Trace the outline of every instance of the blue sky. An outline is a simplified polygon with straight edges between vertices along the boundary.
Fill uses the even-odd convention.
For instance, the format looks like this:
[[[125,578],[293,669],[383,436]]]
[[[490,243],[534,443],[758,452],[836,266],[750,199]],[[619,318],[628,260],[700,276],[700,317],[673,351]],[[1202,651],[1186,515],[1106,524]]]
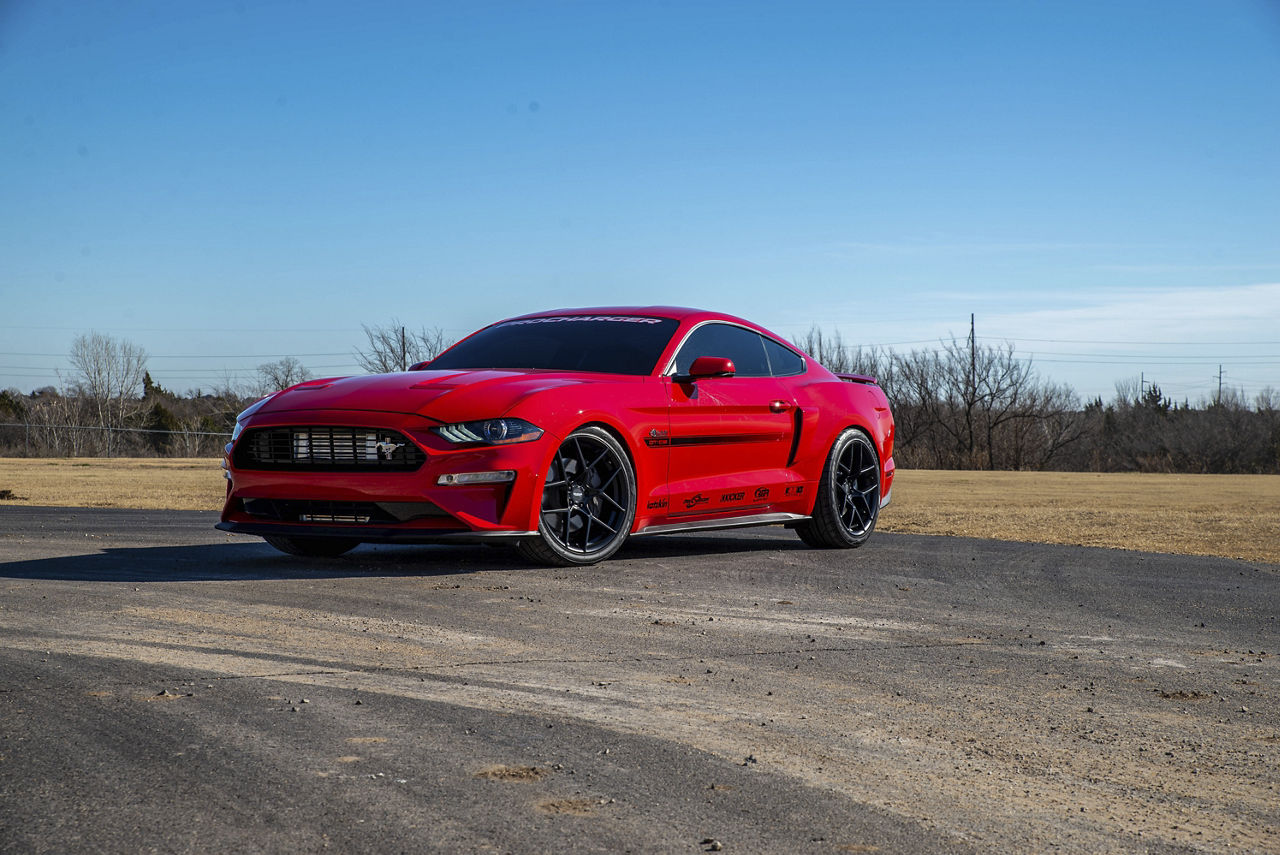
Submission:
[[[1280,383],[1280,1],[1266,0],[1110,0],[1106,2],[259,2],[75,2],[0,0],[0,388],[57,385],[74,335],[94,329],[145,347],[153,377],[170,389],[206,388],[289,354],[320,375],[351,373],[363,323],[439,327],[456,337],[499,317],[556,306],[677,304],[726,309],[797,339],[814,323],[858,343],[928,348],[950,334],[964,338],[972,311],[981,342],[1009,341],[1047,377],[1109,399],[1117,380],[1144,375],[1178,399],[1212,395],[1219,377],[1250,394]]]

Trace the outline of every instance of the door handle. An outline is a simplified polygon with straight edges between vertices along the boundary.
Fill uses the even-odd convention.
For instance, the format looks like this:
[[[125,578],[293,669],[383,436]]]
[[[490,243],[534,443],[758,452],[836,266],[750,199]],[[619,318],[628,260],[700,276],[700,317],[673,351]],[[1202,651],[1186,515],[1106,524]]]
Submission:
[[[770,402],[769,409],[771,413],[783,413],[790,409],[792,405],[788,402],[783,400],[775,400]]]

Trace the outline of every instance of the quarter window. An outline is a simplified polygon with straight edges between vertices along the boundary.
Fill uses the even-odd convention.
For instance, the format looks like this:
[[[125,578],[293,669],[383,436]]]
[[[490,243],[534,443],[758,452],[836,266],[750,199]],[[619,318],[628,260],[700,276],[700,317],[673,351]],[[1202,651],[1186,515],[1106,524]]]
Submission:
[[[791,376],[803,374],[805,370],[804,359],[795,352],[771,339],[763,338],[763,343],[770,366],[771,374],[776,377]]]

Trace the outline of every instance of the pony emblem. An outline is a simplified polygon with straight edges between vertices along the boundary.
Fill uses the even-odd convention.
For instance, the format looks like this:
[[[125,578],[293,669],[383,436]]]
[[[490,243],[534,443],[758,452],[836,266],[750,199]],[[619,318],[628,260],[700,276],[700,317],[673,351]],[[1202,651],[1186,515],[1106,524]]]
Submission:
[[[380,457],[386,460],[391,460],[394,454],[397,449],[403,447],[404,443],[397,443],[387,440],[376,443],[376,448]]]

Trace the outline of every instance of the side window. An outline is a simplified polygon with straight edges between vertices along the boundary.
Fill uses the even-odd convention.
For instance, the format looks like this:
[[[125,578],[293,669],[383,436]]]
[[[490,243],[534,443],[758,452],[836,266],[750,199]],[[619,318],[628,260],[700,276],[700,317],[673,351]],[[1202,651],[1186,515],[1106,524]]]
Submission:
[[[806,368],[803,358],[791,350],[772,340],[767,338],[763,340],[772,375],[776,377],[793,376],[804,373]]]
[[[769,361],[765,351],[765,339],[753,332],[740,327],[725,324],[711,323],[700,327],[691,334],[682,347],[676,359],[676,373],[687,373],[694,360],[702,356],[726,357],[734,362],[736,377],[761,377],[770,376]]]

